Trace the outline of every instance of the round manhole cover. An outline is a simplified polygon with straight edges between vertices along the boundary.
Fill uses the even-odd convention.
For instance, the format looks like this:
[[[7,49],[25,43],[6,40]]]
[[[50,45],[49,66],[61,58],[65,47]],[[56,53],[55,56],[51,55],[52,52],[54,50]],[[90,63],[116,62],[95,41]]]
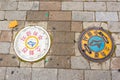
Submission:
[[[23,59],[21,60],[29,61],[31,62],[36,61],[44,57],[47,53],[50,47],[51,41],[50,42],[50,37],[47,31],[41,27],[39,26],[29,26],[25,28],[20,31],[17,35],[14,42],[14,47],[15,51],[19,58]]]
[[[114,45],[113,40],[109,32],[107,31],[102,28],[98,28],[94,27],[95,28],[89,28],[82,32],[81,37],[80,35],[80,39],[78,45],[80,51],[82,55],[86,58],[91,61],[98,62],[102,62],[106,60],[112,56],[114,49]]]

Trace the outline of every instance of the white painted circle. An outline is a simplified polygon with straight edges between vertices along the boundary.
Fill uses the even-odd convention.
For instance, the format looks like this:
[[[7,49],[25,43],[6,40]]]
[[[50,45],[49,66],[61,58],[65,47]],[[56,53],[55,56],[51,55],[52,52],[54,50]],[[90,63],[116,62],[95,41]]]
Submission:
[[[19,58],[21,58],[23,60],[31,62],[36,61],[43,58],[47,53],[49,50],[51,42],[50,37],[47,31],[41,27],[39,26],[30,26],[26,27],[19,32],[16,37],[14,43],[14,47],[15,51]]]

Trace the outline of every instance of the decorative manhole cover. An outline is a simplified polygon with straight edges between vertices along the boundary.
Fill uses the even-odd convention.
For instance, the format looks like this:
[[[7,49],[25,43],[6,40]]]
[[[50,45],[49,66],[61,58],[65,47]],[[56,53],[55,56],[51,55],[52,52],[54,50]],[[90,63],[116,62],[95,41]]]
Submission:
[[[113,40],[109,32],[103,29],[104,28],[99,28],[93,27],[95,28],[89,28],[82,32],[81,36],[80,37],[79,46],[78,46],[81,53],[84,57],[91,61],[98,62],[102,62],[106,60],[111,57],[114,50],[114,45]]]
[[[35,61],[36,61],[44,57],[47,53],[50,47],[51,41],[50,42],[50,37],[46,30],[45,31],[42,27],[36,26],[29,26],[25,28],[20,31],[17,35],[14,42],[14,47],[15,51],[18,56],[19,57],[23,60],[32,62]]]

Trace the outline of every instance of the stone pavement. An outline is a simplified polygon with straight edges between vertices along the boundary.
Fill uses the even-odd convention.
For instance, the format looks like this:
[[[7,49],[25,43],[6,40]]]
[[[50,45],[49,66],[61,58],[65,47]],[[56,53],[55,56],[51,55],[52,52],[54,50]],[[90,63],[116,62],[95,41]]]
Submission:
[[[0,80],[120,80],[120,26],[120,0],[0,0]],[[49,32],[52,37],[53,41],[52,40],[52,45],[48,54],[44,59],[38,62],[33,63],[25,62],[21,61],[15,54],[13,47],[13,44],[15,36],[18,31],[24,27],[29,25],[38,25],[43,27]],[[102,63],[96,63],[88,61],[83,57],[82,57],[80,52],[78,50],[78,39],[81,32],[85,29],[92,26],[96,26],[97,27],[101,26],[105,29],[111,31],[116,45],[116,50],[112,58]],[[13,20],[17,20],[19,24],[16,28],[12,29],[8,28],[8,23]]]

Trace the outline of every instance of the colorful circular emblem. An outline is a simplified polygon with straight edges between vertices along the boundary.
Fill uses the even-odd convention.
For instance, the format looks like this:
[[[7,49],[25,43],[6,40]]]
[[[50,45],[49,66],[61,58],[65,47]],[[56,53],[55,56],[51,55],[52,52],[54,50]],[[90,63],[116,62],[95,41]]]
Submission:
[[[35,61],[36,61],[44,57],[47,53],[50,47],[51,42],[50,37],[46,30],[39,26],[29,26],[25,28],[20,31],[17,35],[14,42],[14,47],[15,51],[18,56],[19,57],[23,60],[32,62]]]
[[[81,37],[80,35],[79,45],[78,47],[82,55],[86,58],[91,61],[97,62],[101,62],[106,60],[112,56],[114,49],[114,45],[113,40],[111,36],[108,32],[109,31],[107,31],[102,28],[98,28],[94,27],[95,28],[89,28],[82,32]]]

